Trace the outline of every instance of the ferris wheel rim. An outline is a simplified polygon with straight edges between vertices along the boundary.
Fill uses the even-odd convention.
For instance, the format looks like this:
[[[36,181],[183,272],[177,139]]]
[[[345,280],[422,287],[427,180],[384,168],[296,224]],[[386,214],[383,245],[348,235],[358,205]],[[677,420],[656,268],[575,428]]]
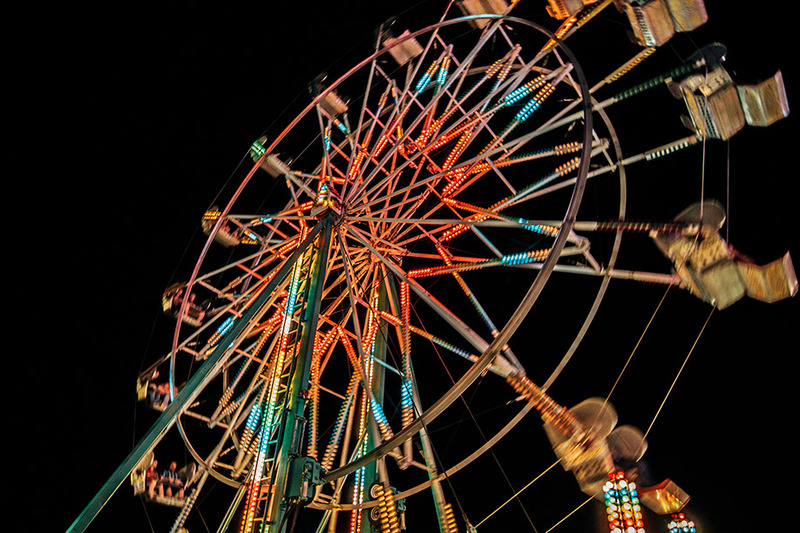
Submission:
[[[555,40],[561,49],[568,50],[567,54],[578,73],[582,93],[583,109],[586,119],[584,123],[584,137],[579,177],[573,187],[573,194],[557,238],[558,246],[554,246],[545,263],[537,276],[532,285],[537,287],[534,291],[537,295],[545,284],[559,255],[555,250],[563,249],[568,234],[575,220],[580,196],[585,183],[590,158],[587,153],[591,151],[591,108],[588,85],[576,58],[569,49],[548,30],[533,22],[513,17],[495,15],[483,17],[462,17],[434,24],[413,33],[409,38],[437,30],[442,27],[448,26],[478,18],[500,19],[522,23],[535,29]],[[322,93],[317,96],[274,140],[262,157],[274,150],[295,125],[311,111],[325,95],[332,91],[351,75],[372,62],[378,57],[386,53],[388,46],[368,57],[339,78]],[[229,201],[207,239],[203,250],[190,279],[189,286],[196,280],[201,266],[225,215],[229,213],[233,205],[259,166],[258,161],[245,178]],[[178,427],[191,454],[197,462],[209,469],[214,477],[232,486],[240,486],[242,482],[231,479],[218,472],[204,461],[185,436],[180,417],[178,416]],[[513,315],[513,320],[518,323],[510,330],[511,318],[503,329],[503,337],[510,337],[527,311],[522,312],[522,302]],[[482,365],[487,366],[502,345],[496,339],[482,355]],[[451,390],[464,389],[481,373],[477,370],[468,383],[454,386]],[[179,320],[173,343],[173,353],[177,351],[180,326]],[[446,409],[463,391],[457,394],[446,393],[452,397],[440,411]],[[405,433],[400,432],[389,442],[396,445]],[[409,438],[419,431],[419,426],[407,432],[407,437],[402,440]],[[339,468],[328,474],[346,475]],[[364,463],[372,462],[377,454],[373,454]],[[388,442],[386,447],[381,449],[387,452],[391,447]],[[349,472],[358,467],[351,464]],[[535,296],[530,302],[531,307],[536,300]],[[489,356],[490,350],[494,350],[494,354]],[[431,412],[430,407],[425,412]],[[576,196],[578,189],[581,193]]]

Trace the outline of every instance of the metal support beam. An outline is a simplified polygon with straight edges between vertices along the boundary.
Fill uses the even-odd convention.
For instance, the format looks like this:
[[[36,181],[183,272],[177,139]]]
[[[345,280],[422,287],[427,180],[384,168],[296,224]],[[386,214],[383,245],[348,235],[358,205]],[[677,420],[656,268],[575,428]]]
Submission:
[[[327,216],[320,221],[322,228],[308,280],[308,294],[301,324],[302,328],[300,343],[294,364],[294,371],[284,404],[284,417],[281,430],[282,440],[274,459],[277,466],[274,483],[274,493],[270,502],[270,509],[267,515],[272,524],[269,529],[270,533],[278,533],[285,528],[284,519],[287,508],[286,494],[291,487],[287,487],[292,459],[300,455],[301,426],[305,423],[304,414],[307,400],[304,392],[308,389],[312,358],[322,293],[324,284],[332,233],[331,217]],[[277,525],[278,529],[273,529],[273,525]]]
[[[151,428],[110,477],[70,527],[66,533],[81,533],[85,530],[143,457],[154,448],[173,425],[181,412],[190,405],[209,380],[214,377],[216,366],[225,360],[230,350],[219,349],[214,351],[169,404]],[[313,242],[324,224],[320,223],[313,229],[305,240],[283,264],[276,275],[268,284],[255,301],[217,345],[221,347],[228,346],[243,333],[251,318],[269,298],[271,294],[289,272],[294,264],[309,245]]]

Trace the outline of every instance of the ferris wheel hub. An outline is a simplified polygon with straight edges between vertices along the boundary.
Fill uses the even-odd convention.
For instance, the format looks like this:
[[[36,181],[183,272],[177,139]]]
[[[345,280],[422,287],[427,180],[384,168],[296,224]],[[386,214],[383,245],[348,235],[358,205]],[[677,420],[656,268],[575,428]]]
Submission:
[[[326,183],[322,183],[311,210],[311,216],[320,217],[329,211],[333,211],[337,215],[337,219],[341,219],[343,211],[341,202],[338,196]]]

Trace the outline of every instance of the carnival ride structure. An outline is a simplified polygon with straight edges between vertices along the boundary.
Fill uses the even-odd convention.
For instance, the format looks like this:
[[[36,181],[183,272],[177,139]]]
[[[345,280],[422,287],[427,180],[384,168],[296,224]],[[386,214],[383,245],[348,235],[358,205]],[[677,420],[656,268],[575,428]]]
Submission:
[[[485,457],[525,419],[539,415],[554,463],[571,474],[588,500],[611,501],[631,482],[639,483],[637,499],[654,514],[678,517],[690,498],[673,480],[649,480],[640,465],[648,445],[645,431],[621,424],[609,398],[589,398],[568,409],[547,392],[569,365],[601,308],[610,283],[647,283],[684,289],[714,308],[723,309],[746,297],[771,302],[795,296],[798,286],[789,253],[761,266],[743,257],[724,239],[725,206],[698,193],[690,205],[665,220],[641,221],[629,217],[628,168],[653,165],[716,140],[725,141],[745,127],[768,126],[789,114],[781,72],[756,85],[738,84],[725,69],[725,48],[718,44],[704,45],[659,73],[634,78],[675,35],[700,27],[708,18],[701,0],[549,1],[548,12],[558,23],[552,28],[519,15],[518,3],[465,1],[450,3],[441,18],[415,30],[403,17],[380,26],[372,53],[345,71],[325,74],[311,82],[309,103],[280,129],[254,140],[248,154],[252,163],[222,205],[209,207],[199,222],[207,239],[190,277],[165,290],[162,309],[177,320],[171,348],[142,372],[137,385],[140,399],[161,411],[157,421],[69,529],[82,532],[126,478],[150,501],[180,508],[171,530],[180,532],[210,483],[228,488],[231,504],[215,526],[220,531],[284,531],[296,525],[319,531],[397,531],[414,521],[415,508],[427,505],[441,532],[480,529],[488,509],[473,509],[458,499],[458,473]],[[614,120],[615,111],[656,90],[661,98],[685,102],[685,133],[628,154]],[[192,461],[183,473],[184,498],[151,495],[145,472],[166,432],[177,431]],[[600,15],[610,12],[627,24],[639,51],[613,65],[580,60],[588,45],[581,37]],[[466,403],[468,412],[505,406],[480,439],[459,443],[458,452],[443,459],[431,434],[449,430]],[[662,271],[621,265],[620,251],[624,238],[663,252]],[[159,396],[156,380],[166,378],[167,397]]]

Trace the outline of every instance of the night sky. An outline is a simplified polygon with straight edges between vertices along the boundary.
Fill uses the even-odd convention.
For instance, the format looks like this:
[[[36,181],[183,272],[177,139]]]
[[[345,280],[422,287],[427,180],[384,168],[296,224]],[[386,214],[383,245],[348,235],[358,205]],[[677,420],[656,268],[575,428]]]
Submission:
[[[156,418],[134,401],[138,372],[169,349],[174,323],[160,309],[161,292],[172,282],[187,278],[205,239],[198,221],[228,181],[253,140],[269,127],[289,121],[283,110],[308,99],[307,83],[324,71],[339,74],[367,53],[379,23],[407,8],[404,2],[336,2],[332,3],[162,2],[53,8],[16,14],[21,32],[9,48],[7,153],[12,163],[5,203],[11,208],[5,257],[11,325],[7,327],[11,418],[5,432],[13,474],[24,482],[11,501],[24,504],[14,520],[34,531],[65,531]],[[748,299],[713,314],[650,434],[647,458],[657,478],[671,477],[693,497],[687,509],[701,525],[700,533],[769,530],[768,523],[785,523],[780,507],[790,504],[798,469],[791,435],[800,306],[797,298],[770,305]],[[760,264],[790,251],[800,265],[800,246],[794,226],[798,188],[795,166],[796,114],[767,129],[747,128],[728,143],[708,141],[705,192],[724,202],[730,153],[730,242]],[[590,396],[604,396],[664,295],[664,287],[616,280],[571,367],[549,392],[568,407]],[[647,427],[712,308],[675,287],[667,295],[613,401],[622,423]],[[791,109],[797,107],[797,75],[790,51],[790,17],[751,9],[726,12],[728,1],[706,0],[710,22],[692,35],[679,35],[663,54],[678,60],[705,43],[718,40],[728,46],[728,69],[737,81],[752,83],[782,69]],[[700,148],[664,161],[659,170],[631,167],[629,210],[633,218],[667,220],[699,197]],[[163,531],[175,515],[142,503],[125,482],[89,531]],[[516,444],[499,448],[497,455],[518,490],[554,460],[535,416],[529,416]],[[676,110],[668,131],[680,130],[678,102],[662,86],[611,116],[615,124],[633,143],[646,134],[656,139],[650,146],[670,140],[650,118],[672,105]],[[537,531],[544,532],[565,513],[554,517],[545,498],[564,493],[568,510],[584,499],[569,474],[554,470],[541,488],[524,500]],[[469,514],[474,493],[497,506],[511,494],[492,459],[475,472],[458,474],[453,483]],[[587,65],[620,63],[632,55],[608,46],[600,30],[593,41],[580,41],[579,59]],[[533,531],[516,503],[479,531]],[[660,257],[651,241],[643,237],[624,241],[622,258],[628,266]],[[592,521],[600,508],[597,502],[555,531],[602,531]],[[517,14],[556,29],[557,23],[544,13],[544,0],[523,0]],[[597,27],[625,32],[625,19],[610,7]],[[429,1],[417,27],[437,19],[444,3]],[[216,508],[210,503],[200,511],[209,531],[217,528]],[[173,438],[160,451],[182,462],[184,453]],[[570,293],[569,281],[555,276],[551,281]],[[654,267],[669,272],[666,259]],[[191,533],[205,530],[196,522]],[[647,531],[662,531],[660,522]]]

